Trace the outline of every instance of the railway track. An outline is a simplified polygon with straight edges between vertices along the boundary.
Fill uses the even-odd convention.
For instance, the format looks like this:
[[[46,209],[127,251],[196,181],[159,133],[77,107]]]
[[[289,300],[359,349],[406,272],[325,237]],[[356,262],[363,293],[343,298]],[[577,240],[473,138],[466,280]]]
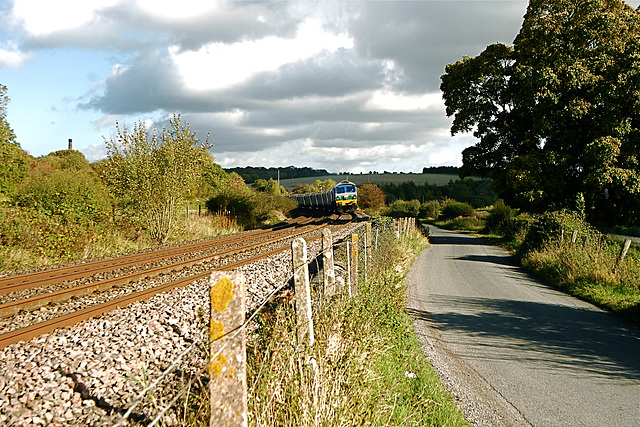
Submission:
[[[227,236],[212,240],[176,247],[124,256],[74,265],[0,278],[0,295],[4,295],[22,290],[45,286],[63,281],[69,281],[132,266],[137,266],[150,263],[186,253],[192,253],[216,249],[224,245],[233,245],[245,239],[256,239],[262,236],[267,236],[281,230],[285,230],[305,225],[313,222],[315,218],[304,218],[280,227],[264,230],[254,230],[238,235]]]
[[[121,257],[108,260],[20,275],[0,279],[0,295],[11,296],[27,290],[44,289],[51,285],[63,283],[63,289],[51,291],[42,291],[28,298],[17,298],[0,304],[0,318],[15,316],[53,304],[60,304],[75,298],[90,296],[116,288],[123,288],[136,281],[162,275],[172,275],[181,271],[181,278],[116,297],[36,323],[0,334],[0,349],[20,341],[25,341],[58,328],[73,325],[83,320],[98,316],[112,310],[188,284],[208,276],[213,269],[230,270],[289,249],[290,241],[301,235],[310,240],[320,238],[320,230],[331,223],[336,224],[337,217],[332,218],[308,218],[274,229],[254,231],[180,247]],[[103,275],[128,268],[138,268],[142,265],[148,268],[126,274],[116,274],[112,277],[74,286],[74,281],[90,276]],[[183,259],[183,253],[197,254]],[[154,266],[159,261],[162,265]]]

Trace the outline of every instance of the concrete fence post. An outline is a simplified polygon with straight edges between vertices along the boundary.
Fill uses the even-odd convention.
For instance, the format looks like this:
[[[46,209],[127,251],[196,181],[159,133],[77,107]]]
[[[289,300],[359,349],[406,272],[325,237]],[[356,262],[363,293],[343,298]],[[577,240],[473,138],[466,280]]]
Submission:
[[[364,283],[366,284],[368,281],[368,246],[369,238],[367,233],[365,232],[364,236],[363,248],[364,254],[363,258],[364,264]]]
[[[348,291],[348,295],[350,299],[353,295],[352,294],[351,277],[352,279],[351,270],[351,246],[350,242],[346,241],[347,257],[347,282],[346,286]]]
[[[631,239],[626,239],[624,242],[622,249],[617,261],[617,265],[620,265],[624,260],[630,247],[631,243]]]
[[[324,294],[327,297],[335,295],[341,291],[338,287],[336,280],[334,264],[332,232],[326,227],[322,232],[322,253],[323,267],[322,271]]]
[[[209,335],[210,339],[210,359],[208,370],[210,377],[209,389],[210,393],[210,426],[248,426],[248,418],[246,370],[246,339],[243,324],[245,320],[245,282],[242,273],[215,271],[210,275],[210,294],[211,314]]]
[[[571,239],[571,244],[572,246],[576,244],[578,234],[578,230],[574,230]]]
[[[352,238],[350,252],[350,277],[351,295],[353,296],[357,295],[358,285],[358,234],[352,234]]]
[[[292,258],[294,278],[294,286],[297,326],[297,336],[299,344],[302,342],[307,334],[310,346],[314,345],[314,334],[311,305],[311,299],[309,278],[307,249],[306,242],[303,238],[297,238],[292,243]]]
[[[366,224],[366,244],[367,252],[370,258],[371,258],[372,254],[371,255],[372,241],[372,226],[370,222],[369,222],[367,223]]]

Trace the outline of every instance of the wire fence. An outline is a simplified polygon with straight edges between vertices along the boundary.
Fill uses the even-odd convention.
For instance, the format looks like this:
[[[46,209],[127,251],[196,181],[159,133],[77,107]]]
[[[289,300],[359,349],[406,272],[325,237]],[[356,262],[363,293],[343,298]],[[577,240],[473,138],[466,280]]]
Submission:
[[[323,233],[322,247],[312,259],[308,259],[305,239],[296,239],[292,245],[292,270],[287,279],[274,289],[249,313],[244,312],[245,290],[243,274],[217,271],[212,273],[210,281],[211,309],[211,321],[208,330],[203,330],[185,351],[179,354],[165,370],[133,399],[128,409],[117,421],[114,427],[120,427],[126,425],[132,413],[147,399],[150,392],[155,389],[179,367],[187,356],[209,340],[210,344],[209,360],[196,373],[195,378],[209,372],[212,425],[247,425],[248,419],[247,410],[246,355],[245,344],[237,345],[238,338],[244,341],[247,328],[261,311],[279,294],[293,284],[294,295],[296,299],[297,337],[299,342],[313,343],[313,322],[311,293],[309,291],[310,281],[309,266],[314,266],[315,276],[320,278],[322,289],[320,299],[345,292],[350,297],[357,295],[359,277],[358,264],[363,265],[362,275],[366,281],[368,262],[372,251],[378,248],[378,229],[373,232],[371,223],[365,223],[365,232],[355,233],[340,241],[334,242],[328,228]],[[170,401],[157,411],[149,426],[157,426],[182,397],[189,394],[193,384],[193,376],[178,390]],[[233,307],[236,319],[242,319],[235,324],[226,324],[216,316],[227,311],[227,306],[217,305],[223,302],[230,302],[234,300],[241,305]],[[415,218],[400,218],[393,221],[393,230],[397,237],[416,226]],[[232,388],[243,388],[232,393],[221,393],[219,388],[224,387],[213,379],[229,380]],[[337,253],[341,253],[340,258],[346,258],[346,266],[334,261]],[[237,370],[231,368],[233,361],[246,366]],[[229,295],[229,281],[230,287],[241,292],[233,296]],[[234,346],[234,354],[228,351]],[[336,270],[341,270],[341,274],[336,274]],[[270,407],[268,402],[264,412]],[[220,399],[229,399],[223,403]],[[255,388],[256,382],[250,388]]]

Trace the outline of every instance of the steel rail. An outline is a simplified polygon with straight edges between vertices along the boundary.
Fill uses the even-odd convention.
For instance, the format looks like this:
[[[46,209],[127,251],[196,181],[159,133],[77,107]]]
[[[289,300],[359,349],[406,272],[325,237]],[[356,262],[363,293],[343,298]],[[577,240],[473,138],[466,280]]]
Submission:
[[[243,234],[224,237],[194,244],[119,257],[103,261],[96,261],[20,275],[0,278],[0,295],[18,291],[76,279],[135,265],[146,264],[169,257],[185,253],[214,248],[226,244],[234,243],[245,239],[273,233],[274,228],[264,230],[252,230]],[[280,227],[277,232],[290,227],[296,227],[310,223],[308,219],[299,223],[292,223],[285,227]]]
[[[27,341],[43,334],[48,333],[62,327],[72,326],[84,320],[99,316],[115,309],[126,306],[132,303],[150,298],[157,294],[179,288],[209,276],[215,269],[211,270],[154,287],[103,303],[96,305],[26,327],[0,334],[0,349],[22,341]],[[289,247],[282,247],[241,261],[216,268],[218,270],[228,271],[266,258],[273,255],[286,251]],[[309,242],[322,238],[318,235],[304,239]],[[347,224],[337,227],[343,228]],[[325,225],[317,227],[321,229]]]
[[[183,270],[194,265],[236,254],[242,253],[294,237],[298,234],[303,234],[315,231],[325,226],[321,225],[300,233],[294,233],[278,237],[262,242],[254,243],[244,247],[232,249],[180,262],[158,267],[93,283],[83,285],[40,295],[21,300],[0,304],[0,318],[10,317],[22,311],[31,311],[51,303],[67,301],[73,297],[81,297],[93,293],[110,289],[116,286],[132,282],[139,279],[156,277],[160,274]]]

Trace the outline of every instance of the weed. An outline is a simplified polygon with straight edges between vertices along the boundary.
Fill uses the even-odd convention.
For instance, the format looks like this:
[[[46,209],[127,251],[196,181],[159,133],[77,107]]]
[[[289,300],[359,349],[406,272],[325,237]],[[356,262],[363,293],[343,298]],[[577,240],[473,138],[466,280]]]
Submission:
[[[314,309],[315,345],[311,348],[296,342],[293,307],[290,303],[274,305],[262,314],[257,334],[252,338],[248,351],[248,371],[250,424],[257,426],[315,426],[398,425],[464,425],[464,420],[428,363],[416,338],[412,322],[405,309],[404,274],[426,241],[417,230],[397,241],[388,221],[378,221],[379,235],[377,248],[369,265],[368,282],[360,284],[358,295],[351,299],[340,295]]]

